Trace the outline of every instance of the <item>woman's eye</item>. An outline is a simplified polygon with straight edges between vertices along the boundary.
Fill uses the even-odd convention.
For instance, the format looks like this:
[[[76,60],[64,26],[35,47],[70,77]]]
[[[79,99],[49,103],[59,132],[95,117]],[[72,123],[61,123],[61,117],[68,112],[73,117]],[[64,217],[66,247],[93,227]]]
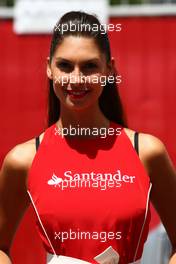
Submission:
[[[93,63],[89,63],[85,65],[85,68],[88,69],[92,69],[97,68],[97,65]]]
[[[57,67],[61,68],[62,69],[71,69],[71,65],[69,63],[65,62],[59,62],[58,64],[57,62]]]

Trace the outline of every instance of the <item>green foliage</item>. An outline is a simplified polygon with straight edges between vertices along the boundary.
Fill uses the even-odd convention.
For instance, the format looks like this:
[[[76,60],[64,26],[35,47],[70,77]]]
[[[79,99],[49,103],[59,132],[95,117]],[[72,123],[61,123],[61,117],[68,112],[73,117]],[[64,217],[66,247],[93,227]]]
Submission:
[[[110,5],[115,5],[120,4],[120,0],[110,0]]]
[[[128,3],[133,5],[134,4],[142,4],[142,0],[128,0]],[[121,4],[121,0],[110,0],[110,5],[120,5]]]
[[[0,6],[5,6],[9,7],[14,6],[14,0],[0,0]]]

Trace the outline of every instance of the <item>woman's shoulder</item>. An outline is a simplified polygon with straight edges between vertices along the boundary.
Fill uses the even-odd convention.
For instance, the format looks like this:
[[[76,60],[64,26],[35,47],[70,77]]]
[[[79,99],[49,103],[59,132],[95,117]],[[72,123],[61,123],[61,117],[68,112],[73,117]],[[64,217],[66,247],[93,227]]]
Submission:
[[[147,162],[148,161],[159,156],[166,155],[166,149],[164,144],[161,139],[151,134],[138,131],[138,141],[139,151],[139,155],[141,158],[143,160]],[[136,131],[129,128],[124,127],[124,131],[125,131],[127,135],[130,139],[133,145],[134,145],[134,135]]]
[[[11,149],[9,150],[5,156],[4,161],[3,159],[2,170],[3,170],[16,173],[14,172],[20,173],[20,172],[27,175],[28,171],[30,168],[34,157],[36,153],[36,142],[35,137],[23,142],[16,145]],[[39,135],[40,141],[41,142],[42,141],[44,134],[44,132],[43,132]]]
[[[3,165],[6,169],[16,171],[26,171],[26,175],[30,168],[33,160],[36,153],[36,142],[35,137],[33,138],[28,140],[17,145],[10,150],[6,155],[4,159]],[[145,163],[153,158],[154,158],[160,155],[165,155],[166,153],[165,145],[163,143],[160,139],[153,135],[137,131],[139,132],[138,142],[139,144],[139,156],[141,160]],[[126,134],[129,138],[133,146],[134,146],[134,136],[135,130],[133,130],[129,128],[124,127],[124,130]],[[43,139],[44,133],[43,131],[39,136],[40,142],[40,144]]]

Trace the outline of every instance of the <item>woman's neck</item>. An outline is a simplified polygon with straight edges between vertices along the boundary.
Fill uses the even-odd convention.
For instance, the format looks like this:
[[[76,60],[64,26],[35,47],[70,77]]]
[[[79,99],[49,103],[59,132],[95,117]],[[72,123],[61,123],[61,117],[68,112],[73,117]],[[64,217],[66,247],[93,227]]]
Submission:
[[[109,126],[109,121],[100,110],[99,106],[92,106],[91,108],[79,111],[80,110],[74,111],[67,108],[61,107],[60,116],[59,120],[57,122],[57,126],[60,127],[64,128],[64,127],[68,128],[69,126],[76,127],[79,125],[80,129],[81,127],[88,128],[99,128],[104,127],[108,128]]]

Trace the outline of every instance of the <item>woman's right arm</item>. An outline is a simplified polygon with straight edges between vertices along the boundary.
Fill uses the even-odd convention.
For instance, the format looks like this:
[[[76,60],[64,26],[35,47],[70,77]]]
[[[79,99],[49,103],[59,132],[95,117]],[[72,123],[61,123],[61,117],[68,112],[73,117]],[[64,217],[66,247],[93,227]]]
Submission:
[[[27,173],[28,169],[26,156],[21,145],[18,145],[8,152],[4,159],[0,172],[0,264],[11,264],[10,254],[10,250],[13,240],[16,231],[21,219],[30,203],[30,201],[26,189],[26,185]]]
[[[12,264],[12,263],[9,257],[5,252],[0,250],[0,263],[5,264]]]

